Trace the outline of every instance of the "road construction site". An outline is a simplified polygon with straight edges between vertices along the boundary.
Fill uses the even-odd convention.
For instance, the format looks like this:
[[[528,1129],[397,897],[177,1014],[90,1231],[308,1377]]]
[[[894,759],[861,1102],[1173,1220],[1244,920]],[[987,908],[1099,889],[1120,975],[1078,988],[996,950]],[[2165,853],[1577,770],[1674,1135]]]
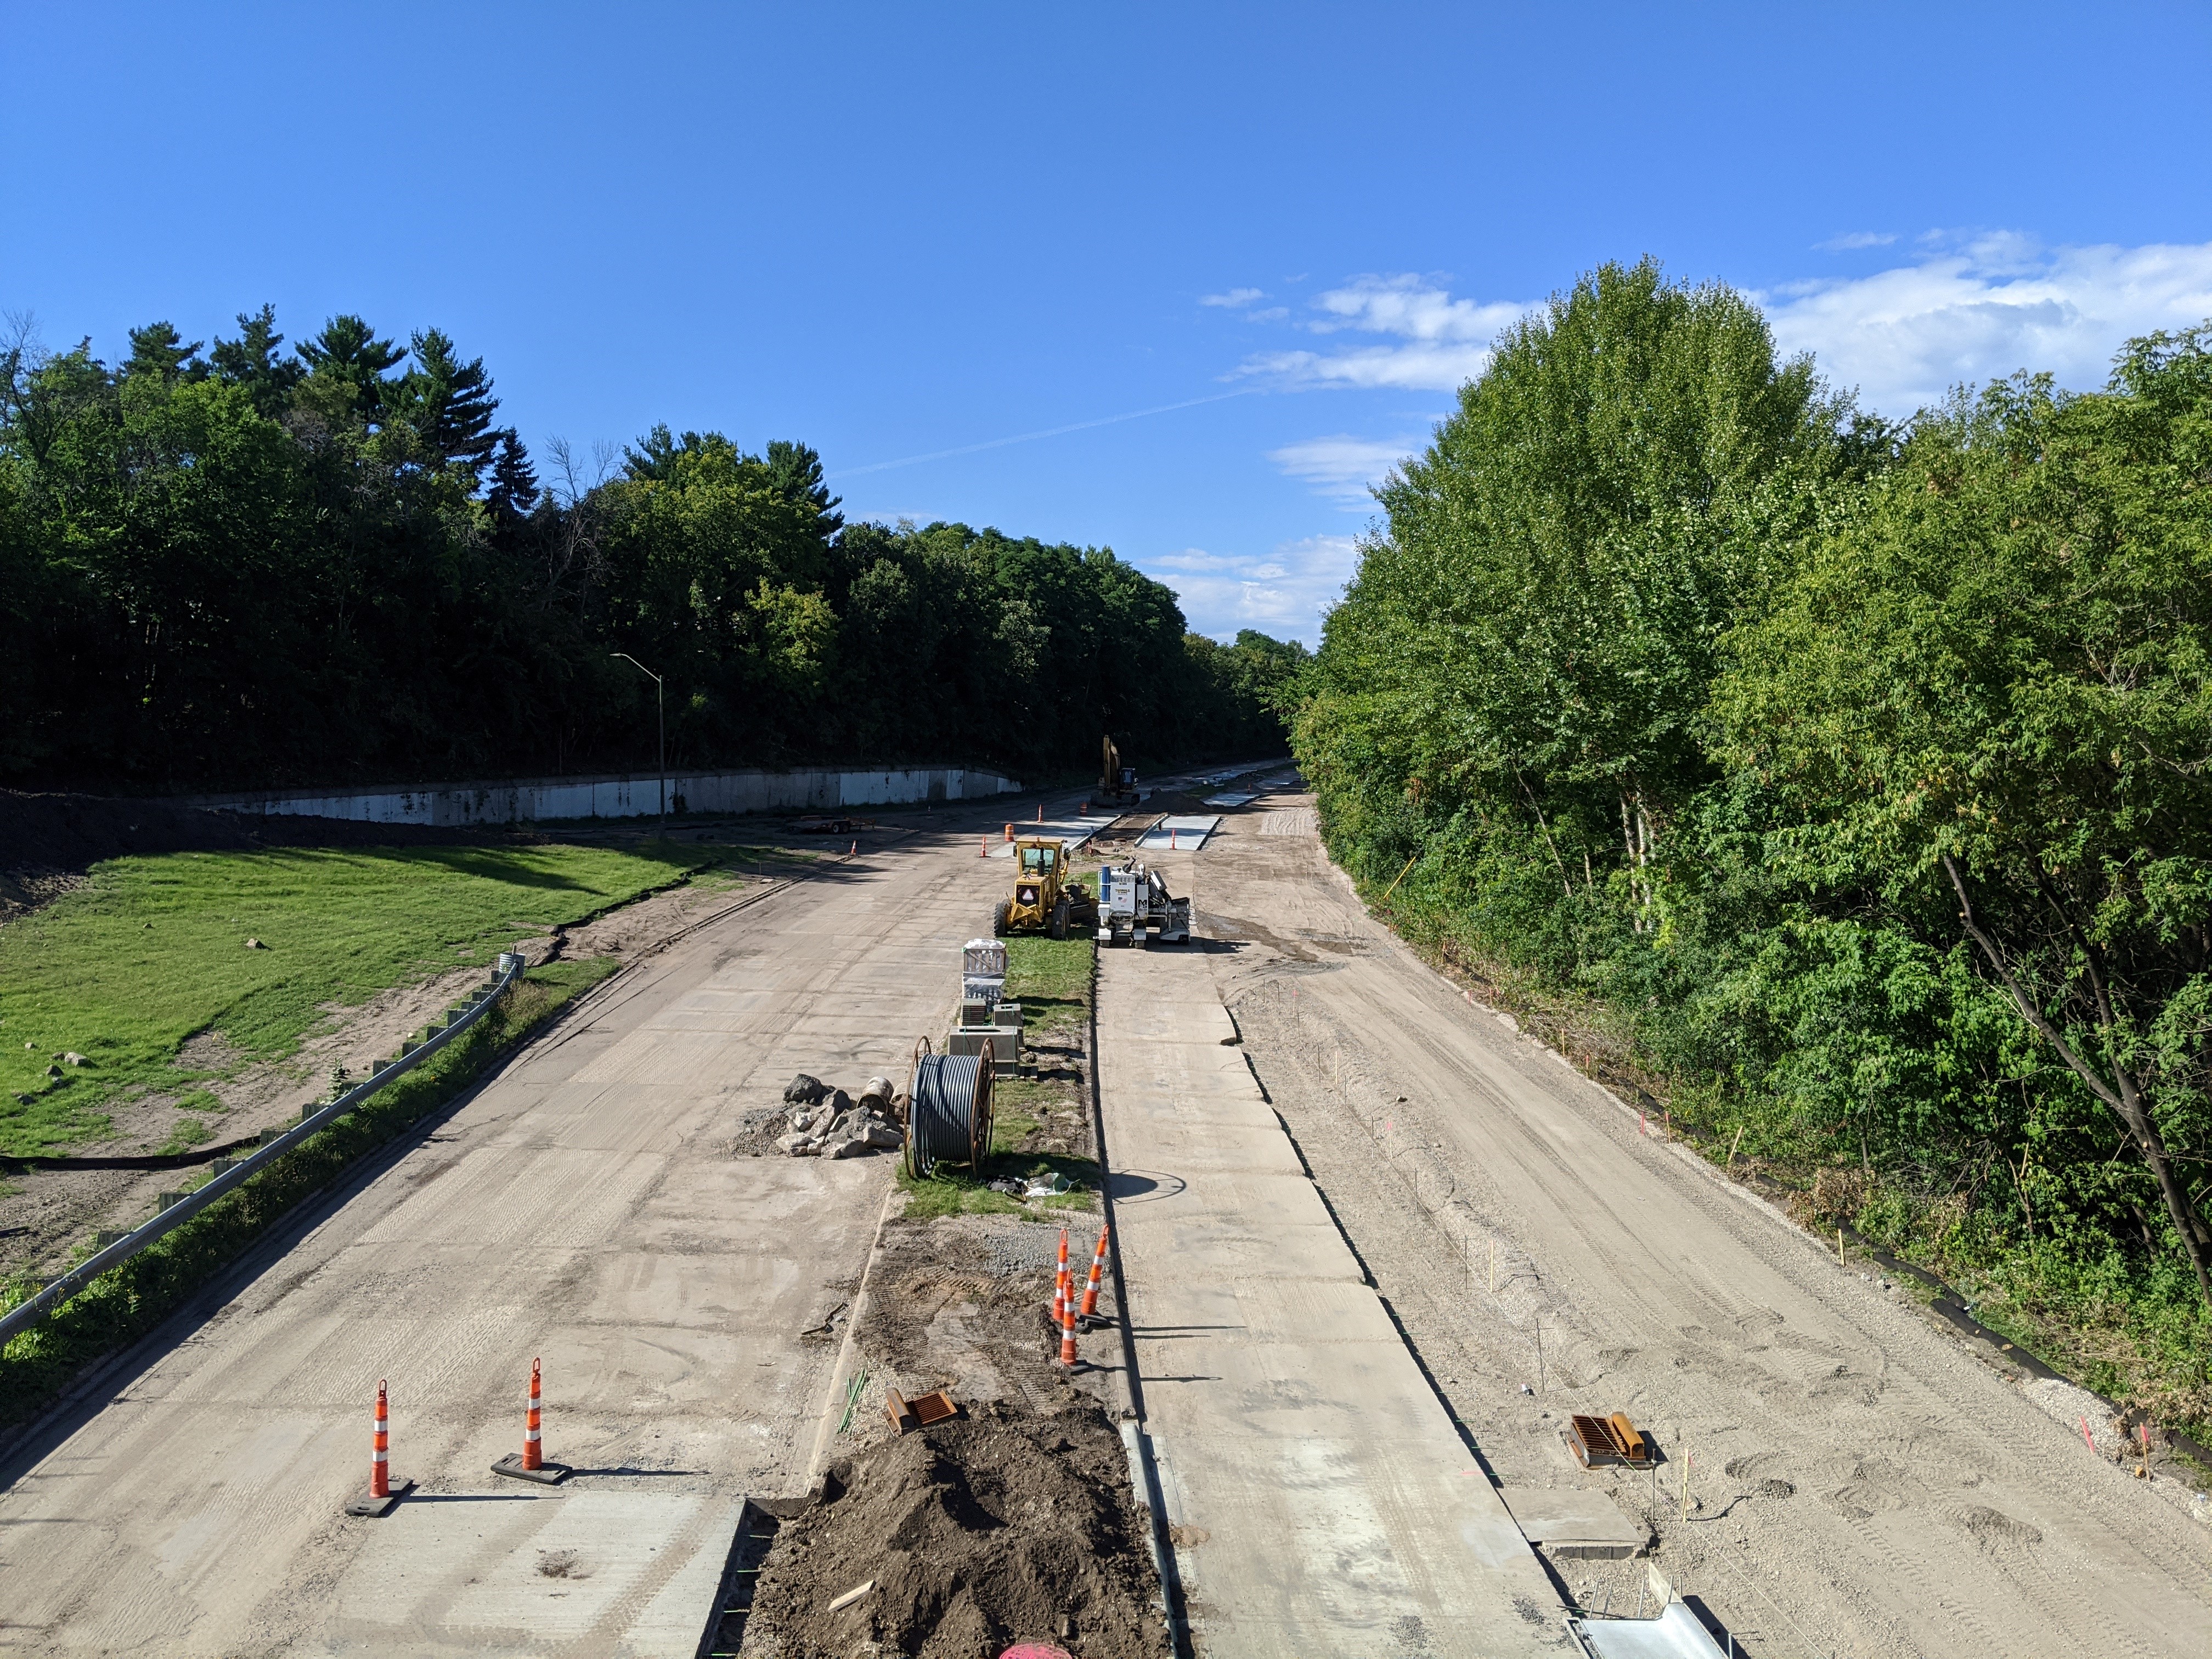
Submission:
[[[2008,1372],[1429,969],[1373,921],[1321,849],[1310,799],[1278,767],[1178,781],[1121,819],[1079,799],[883,818],[809,872],[647,947],[448,1113],[359,1170],[5,1453],[0,1466],[0,1650],[47,1653],[982,1654],[1024,1640],[1078,1656],[1735,1652],[1756,1655],[2212,1654],[2212,1526],[2188,1483],[2117,1463],[2100,1401]],[[1102,949],[1085,1006],[1021,1012],[1021,1061],[1000,1077],[1000,1171],[1058,1172],[1008,1194],[904,1179],[863,1103],[790,1096],[799,1073],[861,1095],[869,1077],[911,1078],[917,1036],[946,1046],[967,945],[1007,891],[1006,846],[1043,821],[1150,865],[1195,911],[1189,945]],[[571,1471],[557,1486],[504,1479],[533,1358],[544,1366],[544,1456]],[[1573,1419],[1620,1413],[1649,1440],[1650,1459],[1583,1467],[1564,1437]],[[1051,1316],[1061,1230],[1103,1269],[1097,1322]],[[391,1398],[389,1512],[360,1516],[379,1381]]]

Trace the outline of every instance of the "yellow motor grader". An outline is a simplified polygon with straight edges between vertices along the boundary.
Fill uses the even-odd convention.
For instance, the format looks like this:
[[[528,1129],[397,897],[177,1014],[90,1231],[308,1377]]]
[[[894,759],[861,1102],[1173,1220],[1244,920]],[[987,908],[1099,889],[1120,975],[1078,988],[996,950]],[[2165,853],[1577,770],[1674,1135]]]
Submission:
[[[1066,938],[1072,927],[1096,928],[1098,915],[1097,899],[1070,872],[1070,851],[1064,840],[1024,836],[1014,843],[1015,875],[1012,896],[998,902],[992,928],[997,937],[1013,933],[1045,933],[1056,940]]]

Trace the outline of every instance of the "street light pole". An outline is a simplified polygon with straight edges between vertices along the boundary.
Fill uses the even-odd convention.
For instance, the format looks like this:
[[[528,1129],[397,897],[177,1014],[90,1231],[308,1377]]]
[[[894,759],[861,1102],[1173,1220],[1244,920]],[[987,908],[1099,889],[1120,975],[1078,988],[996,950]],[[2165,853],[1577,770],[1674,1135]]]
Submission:
[[[657,721],[659,735],[659,826],[662,837],[665,837],[666,784],[665,717],[665,685],[661,676],[655,674],[635,659],[624,653],[616,652],[613,656],[629,662],[655,681]]]

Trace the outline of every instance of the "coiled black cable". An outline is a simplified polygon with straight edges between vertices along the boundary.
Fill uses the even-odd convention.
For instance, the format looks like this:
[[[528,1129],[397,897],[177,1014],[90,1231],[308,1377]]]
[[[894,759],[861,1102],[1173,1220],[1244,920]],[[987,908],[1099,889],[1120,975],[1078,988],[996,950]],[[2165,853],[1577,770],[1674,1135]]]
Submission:
[[[908,1173],[916,1178],[927,1177],[940,1162],[967,1164],[979,1175],[989,1151],[991,1130],[990,1073],[981,1055],[917,1054],[909,1095],[906,1161]]]

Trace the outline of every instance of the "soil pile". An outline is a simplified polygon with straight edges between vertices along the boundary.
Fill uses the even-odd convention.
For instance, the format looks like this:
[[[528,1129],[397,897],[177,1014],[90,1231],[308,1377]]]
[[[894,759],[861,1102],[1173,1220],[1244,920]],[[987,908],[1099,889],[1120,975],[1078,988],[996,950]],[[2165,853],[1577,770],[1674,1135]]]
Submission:
[[[1073,1395],[1058,1411],[1034,1414],[1006,1402],[984,1403],[968,1416],[891,1440],[833,1468],[819,1502],[781,1528],[755,1590],[744,1650],[793,1659],[847,1659],[857,1650],[935,1659],[991,1659],[1016,1640],[1054,1640],[1080,1659],[1150,1659],[1168,1650],[1144,1519],[1128,1499],[1125,1449],[1104,1412],[1091,1401]],[[830,1603],[870,1580],[875,1589],[832,1613]]]

